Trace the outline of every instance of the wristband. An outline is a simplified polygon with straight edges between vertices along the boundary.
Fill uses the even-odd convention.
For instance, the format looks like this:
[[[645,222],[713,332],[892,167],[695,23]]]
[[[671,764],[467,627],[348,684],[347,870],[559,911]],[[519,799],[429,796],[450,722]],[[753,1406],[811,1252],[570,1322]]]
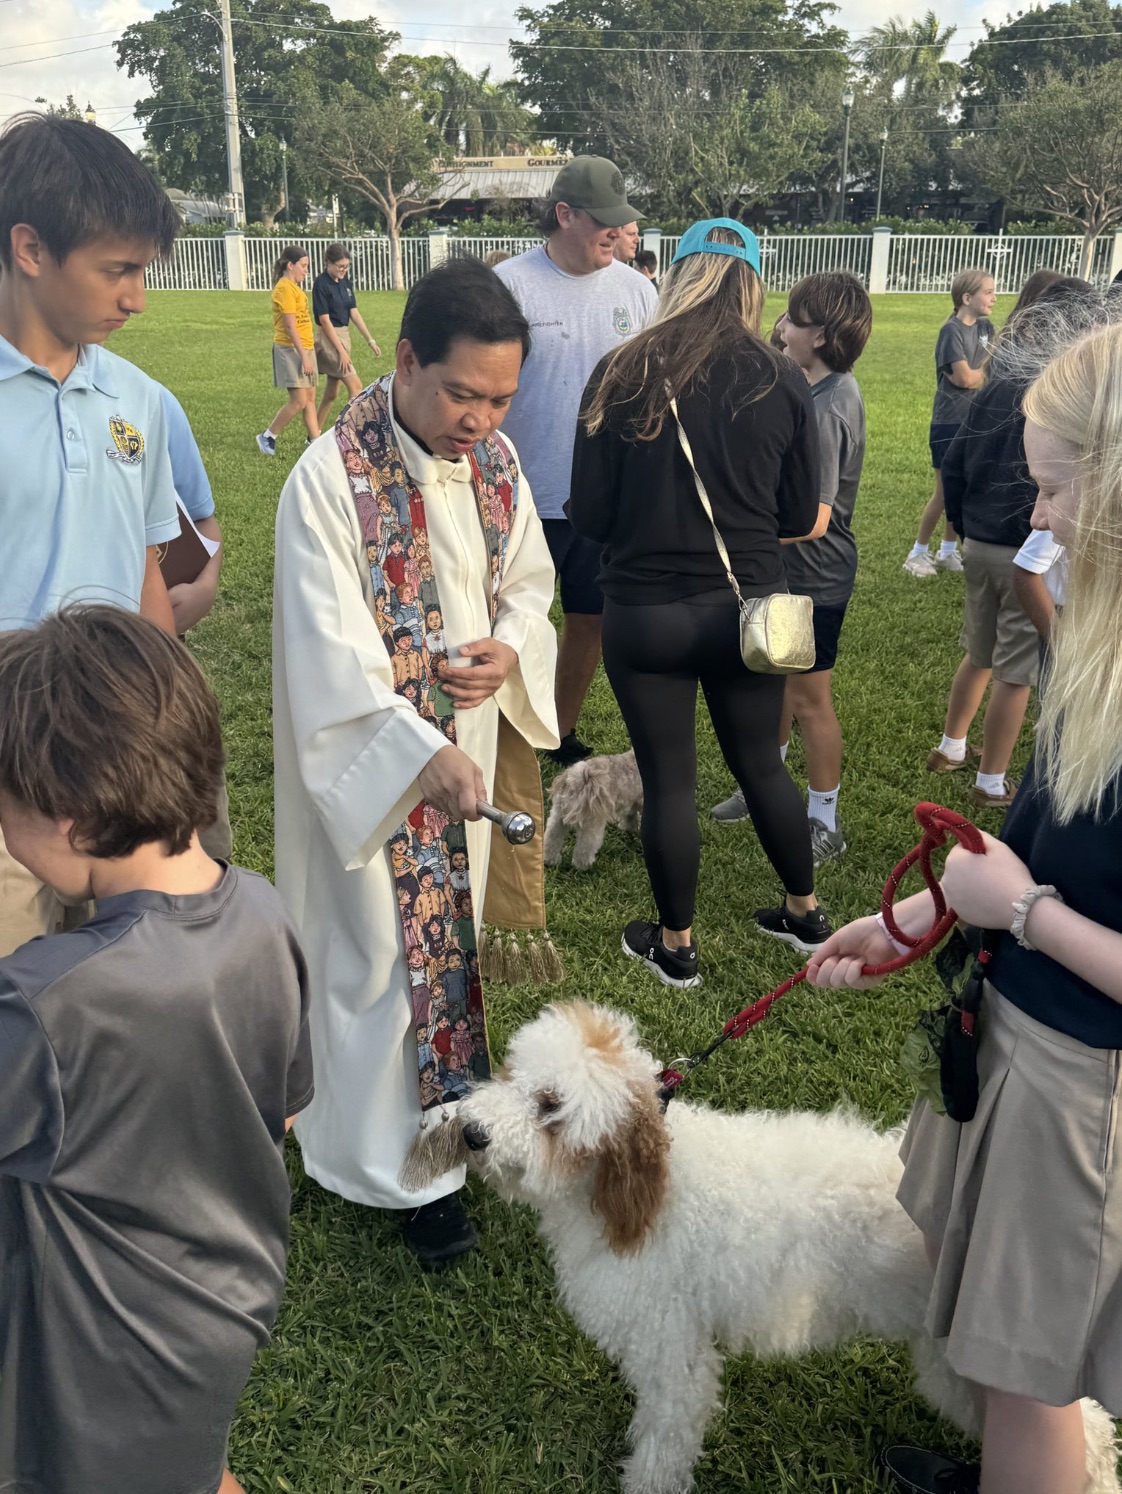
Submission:
[[[1036,902],[1043,898],[1051,898],[1063,904],[1064,900],[1055,887],[1049,884],[1037,884],[1027,888],[1020,898],[1012,903],[1014,916],[1009,930],[1020,946],[1029,952],[1035,952],[1037,947],[1028,940],[1025,931],[1027,916]]]
[[[911,946],[906,945],[894,938],[888,929],[882,912],[878,912],[875,916],[875,922],[896,953],[901,956],[911,952]]]

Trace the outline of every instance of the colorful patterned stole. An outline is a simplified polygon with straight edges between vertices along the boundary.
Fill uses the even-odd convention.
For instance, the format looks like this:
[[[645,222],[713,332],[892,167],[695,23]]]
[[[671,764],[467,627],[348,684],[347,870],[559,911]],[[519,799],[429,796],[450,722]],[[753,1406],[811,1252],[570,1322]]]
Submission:
[[[490,1066],[465,827],[421,801],[388,841],[404,940],[417,1048],[422,1113],[462,1099],[469,1081],[487,1078]],[[340,415],[335,431],[364,538],[375,598],[375,618],[390,657],[395,691],[452,743],[456,742],[455,709],[437,674],[447,657],[442,608],[430,548],[423,496],[406,468],[392,429],[388,375],[357,396]],[[467,454],[489,561],[489,615],[493,623],[517,498],[518,470],[503,442],[492,436]],[[450,1149],[455,1127],[432,1127]],[[432,1172],[431,1155],[423,1170]]]

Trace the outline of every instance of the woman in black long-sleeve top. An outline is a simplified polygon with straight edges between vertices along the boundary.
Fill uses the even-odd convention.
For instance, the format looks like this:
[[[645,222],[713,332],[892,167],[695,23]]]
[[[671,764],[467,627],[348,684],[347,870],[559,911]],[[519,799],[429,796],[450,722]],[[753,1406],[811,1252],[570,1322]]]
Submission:
[[[787,893],[781,907],[756,912],[763,929],[805,951],[824,941],[831,930],[814,897],[811,847],[804,804],[779,755],[784,677],[749,672],[740,658],[738,608],[678,438],[669,400],[674,397],[743,595],[762,596],[786,589],[780,540],[806,537],[818,517],[817,425],[803,374],[758,336],[764,297],[755,235],[727,219],[693,226],[680,243],[654,322],[598,365],[585,392],[575,447],[569,516],[577,531],[602,543],[603,645],[605,668],[632,740],[644,788],[643,847],[659,919],[633,921],[624,931],[623,952],[646,962],[668,985],[691,986],[699,982],[697,950],[691,933],[700,855],[696,802],[695,698],[700,683],[726,763],[743,786],[754,828]]]

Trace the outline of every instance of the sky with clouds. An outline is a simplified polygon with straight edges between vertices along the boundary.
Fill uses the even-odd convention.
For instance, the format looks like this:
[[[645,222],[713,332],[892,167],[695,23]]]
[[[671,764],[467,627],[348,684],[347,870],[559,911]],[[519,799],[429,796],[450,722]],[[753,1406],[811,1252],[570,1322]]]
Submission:
[[[113,40],[127,24],[152,16],[162,5],[129,0],[0,0],[0,119],[22,111],[40,97],[59,103],[71,92],[81,108],[92,103],[100,124],[118,131],[129,144],[139,145],[142,138],[131,111],[144,86],[116,70]],[[470,23],[465,23],[463,0],[391,0],[372,9],[386,28],[402,33],[401,49],[416,53],[452,53],[463,66],[476,70],[489,65],[495,79],[512,75],[507,43],[518,31],[514,18],[516,3],[482,3],[472,8]],[[959,28],[948,55],[961,59],[982,33],[982,19],[1001,20],[1014,6],[1004,0],[946,0],[935,7],[941,21]],[[836,19],[855,34],[898,14],[909,18],[927,9],[927,4],[907,4],[907,0],[844,0]],[[338,19],[355,18],[372,13],[369,0],[328,0]]]

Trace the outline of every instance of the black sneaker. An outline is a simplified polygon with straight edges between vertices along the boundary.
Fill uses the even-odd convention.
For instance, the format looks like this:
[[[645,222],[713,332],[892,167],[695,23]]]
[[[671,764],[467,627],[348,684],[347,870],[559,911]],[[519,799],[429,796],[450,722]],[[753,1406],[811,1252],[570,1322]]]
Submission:
[[[778,909],[758,909],[755,914],[756,922],[765,932],[805,953],[812,952],[827,940],[833,932],[827,916],[820,905],[804,916],[797,915],[789,910],[784,902]]]
[[[880,1468],[891,1480],[895,1488],[906,1494],[978,1494],[980,1481],[980,1467],[957,1459],[938,1455],[911,1445],[896,1445],[883,1448],[879,1460]]]
[[[641,960],[667,985],[683,989],[697,987],[702,983],[698,971],[698,953],[696,944],[677,949],[668,949],[660,938],[661,926],[657,923],[636,919],[626,926],[622,940],[622,950],[628,957]]]
[[[561,738],[558,748],[545,750],[545,755],[560,766],[568,766],[592,756],[592,749],[578,738],[575,731],[571,731]]]
[[[444,1264],[474,1250],[478,1242],[477,1232],[463,1206],[458,1191],[410,1212],[403,1221],[401,1233],[404,1244],[421,1264],[426,1266]]]

